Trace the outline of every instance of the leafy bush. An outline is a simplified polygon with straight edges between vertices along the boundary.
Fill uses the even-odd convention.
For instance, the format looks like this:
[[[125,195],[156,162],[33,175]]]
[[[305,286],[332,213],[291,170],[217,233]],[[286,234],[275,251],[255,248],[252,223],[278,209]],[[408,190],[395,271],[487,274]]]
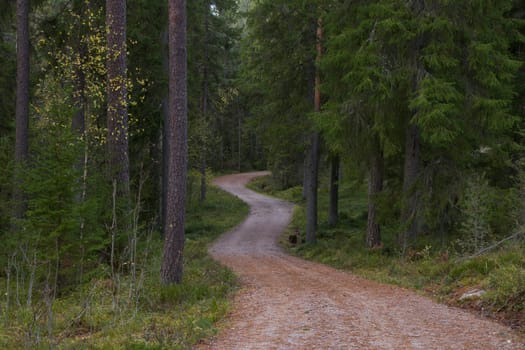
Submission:
[[[490,291],[484,298],[491,303],[493,307],[499,310],[520,311],[525,310],[525,269],[521,266],[517,266],[512,264],[502,266],[494,270],[489,276],[486,286]]]

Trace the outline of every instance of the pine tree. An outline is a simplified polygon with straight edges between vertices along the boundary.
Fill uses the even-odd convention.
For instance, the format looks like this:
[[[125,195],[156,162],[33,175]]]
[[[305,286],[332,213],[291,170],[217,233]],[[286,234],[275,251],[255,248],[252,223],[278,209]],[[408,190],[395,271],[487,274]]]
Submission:
[[[164,251],[161,269],[161,282],[165,285],[182,283],[186,192],[187,142],[187,86],[186,37],[186,0],[169,0],[169,100],[169,108],[170,118],[167,126],[169,155],[167,187],[165,191],[167,200],[166,206],[164,234]]]
[[[202,99],[201,106],[202,118],[206,124],[208,118],[209,86],[210,52],[209,48],[210,44],[210,16],[209,11],[212,4],[206,3],[206,10],[204,18],[204,60],[202,70]],[[200,170],[201,174],[201,181],[200,200],[203,201],[206,199],[207,184],[206,183],[207,152],[206,141],[202,145]]]
[[[318,182],[320,147],[320,133],[315,129],[311,134],[309,148],[307,152],[307,180],[305,185],[306,189],[306,241],[311,243],[316,241],[316,235],[318,220]],[[316,65],[314,77],[314,113],[321,113],[321,85],[320,72],[318,67],[322,57],[323,46],[322,48],[323,33],[322,20],[320,19],[316,21]]]

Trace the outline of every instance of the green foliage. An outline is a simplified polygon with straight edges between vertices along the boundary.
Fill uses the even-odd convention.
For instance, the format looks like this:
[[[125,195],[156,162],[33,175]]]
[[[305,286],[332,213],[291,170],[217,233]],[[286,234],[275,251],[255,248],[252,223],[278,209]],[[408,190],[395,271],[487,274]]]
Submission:
[[[189,132],[190,140],[190,167],[198,170],[203,159],[214,169],[238,169],[239,152],[243,152],[244,143],[249,144],[242,133],[242,126],[239,121],[244,117],[238,102],[238,88],[235,83],[239,67],[239,53],[238,48],[240,35],[240,31],[236,24],[238,16],[237,11],[237,2],[230,0],[199,0],[188,3],[188,66],[189,112],[190,128]],[[241,133],[241,141],[239,145],[239,133]]]
[[[12,188],[14,144],[13,131],[14,127],[15,103],[15,90],[13,86],[16,74],[16,53],[12,29],[8,30],[10,24],[12,19],[12,4],[7,4],[0,15],[0,68],[0,105],[0,162],[4,165],[0,170],[0,237],[2,237],[4,232],[9,228],[12,213],[10,200]]]
[[[213,192],[205,203],[197,200],[198,169],[206,159],[207,171],[232,168],[270,167],[274,177],[258,179],[253,187],[298,203],[291,228],[302,236],[305,217],[300,184],[307,136],[314,129],[322,132],[325,142],[322,148],[340,154],[346,164],[340,199],[340,224],[332,229],[326,223],[328,184],[321,182],[319,244],[290,247],[297,254],[385,281],[422,288],[438,284],[441,296],[465,285],[484,284],[489,290],[486,302],[507,310],[522,310],[523,252],[519,246],[464,262],[452,262],[447,253],[451,239],[460,239],[465,254],[514,233],[523,205],[522,191],[513,180],[520,172],[515,160],[522,158],[524,90],[524,45],[523,4],[517,0],[461,2],[444,0],[411,2],[396,0],[358,1],[269,1],[198,0],[188,2],[188,36],[190,165],[186,262],[184,284],[162,291],[157,286],[159,241],[150,232],[159,215],[163,106],[167,92],[166,1],[129,0],[128,5],[130,134],[130,151],[133,197],[140,196],[134,212],[136,220],[132,232],[119,232],[117,264],[110,266],[111,189],[105,179],[106,32],[103,1],[32,1],[32,82],[31,158],[29,166],[16,170],[24,173],[28,205],[27,217],[17,223],[18,232],[11,232],[12,179],[15,54],[12,0],[0,15],[0,161],[0,225],[2,277],[9,278],[4,314],[8,316],[0,347],[33,346],[73,348],[190,348],[199,337],[212,334],[212,323],[225,312],[225,296],[232,288],[233,276],[205,256],[205,246],[213,235],[232,226],[247,209]],[[396,240],[402,197],[405,130],[415,123],[422,131],[420,169],[414,190],[420,197],[419,214],[423,227],[413,248],[400,258]],[[367,197],[361,177],[373,151],[370,140],[377,140],[385,159],[385,191],[376,198],[385,246],[378,250],[364,250]],[[316,67],[321,69],[323,111],[312,115],[313,79]],[[324,25],[323,58],[315,67],[315,26],[321,16]],[[71,117],[85,112],[86,132],[82,135],[71,132]],[[131,238],[134,231],[138,236],[139,266],[133,266]],[[238,18],[238,6],[247,13],[246,21]]]
[[[504,265],[494,270],[489,276],[486,286],[492,290],[484,299],[491,303],[494,308],[498,310],[523,311],[525,308],[525,269],[523,265],[520,266],[512,265]]]
[[[475,168],[490,175],[489,180],[495,183],[508,176],[506,166],[496,159],[511,159],[510,139],[517,120],[511,109],[514,94],[520,87],[513,83],[523,58],[512,54],[510,46],[519,36],[517,23],[507,17],[513,1],[505,1],[498,5],[486,2],[466,3],[438,1],[436,7],[426,1],[410,5],[394,0],[367,2],[340,1],[332,3],[325,15],[326,52],[321,63],[323,74],[323,91],[327,100],[324,111],[315,118],[316,125],[323,133],[329,149],[350,158],[357,167],[367,163],[371,156],[370,140],[378,137],[384,154],[387,173],[383,197],[390,197],[394,208],[402,207],[403,166],[405,147],[405,130],[414,123],[421,130],[422,142],[417,184],[412,190],[419,195],[418,215],[423,218],[427,230],[438,232],[455,230],[458,222],[457,199],[462,193],[463,177]],[[393,217],[383,206],[379,217]],[[499,183],[498,195],[510,186]],[[509,229],[509,224],[501,224],[497,229]],[[496,221],[507,221],[500,215]]]
[[[316,23],[320,13],[317,2],[285,1],[265,1],[255,3],[247,15],[246,34],[242,43],[242,70],[240,92],[245,98],[250,125],[257,135],[264,148],[264,155],[267,159],[267,167],[272,170],[276,180],[280,182],[282,187],[289,187],[301,183],[304,152],[306,148],[306,136],[313,126],[308,117],[313,110],[313,98],[315,70],[315,37]]]
[[[10,224],[12,214],[11,197],[13,173],[13,157],[14,153],[13,144],[11,138],[5,136],[0,138],[0,162],[5,165],[0,170],[0,234],[6,232]]]
[[[189,162],[194,170],[200,170],[203,153],[207,155],[212,149],[216,149],[220,144],[220,140],[214,131],[210,121],[207,118],[202,117],[194,119],[190,124],[188,133],[189,137],[188,143],[189,145]]]
[[[457,242],[463,254],[475,253],[487,246],[496,239],[509,236],[517,230],[517,223],[520,215],[519,211],[522,206],[521,199],[517,190],[513,188],[505,189],[490,186],[485,174],[475,174],[467,178],[464,193],[459,203],[459,207],[461,212],[459,230],[461,234]]]
[[[468,179],[466,185],[465,194],[461,206],[463,217],[461,228],[462,236],[460,240],[460,244],[464,253],[473,253],[477,252],[486,246],[489,241],[489,237],[491,233],[491,229],[488,222],[489,208],[489,195],[490,197],[488,182],[483,175],[476,175]]]
[[[128,77],[134,83],[128,87],[131,98],[128,107],[131,122],[129,126],[130,137],[129,142],[130,171],[132,192],[137,190],[140,182],[139,178],[149,178],[142,185],[142,194],[144,210],[143,220],[152,220],[159,215],[157,210],[161,196],[158,185],[155,179],[161,176],[162,152],[162,142],[160,141],[162,130],[163,106],[166,102],[168,92],[167,79],[167,57],[168,53],[167,44],[167,2],[158,0],[153,1],[143,0],[127,0],[127,7],[128,69]]]
[[[71,129],[70,119],[76,110],[67,102],[71,91],[64,88],[56,76],[48,74],[35,92],[35,97],[39,102],[34,107],[30,133],[38,135],[38,140],[32,139],[31,147],[32,151],[30,163],[19,170],[22,174],[24,192],[27,197],[27,207],[26,216],[16,223],[16,230],[5,236],[2,257],[7,274],[28,275],[26,297],[30,305],[32,298],[43,301],[48,295],[42,291],[46,290],[55,295],[66,292],[74,285],[84,282],[94,268],[98,266],[101,251],[107,247],[105,233],[100,222],[104,215],[101,209],[104,187],[101,183],[99,175],[93,174],[88,178],[83,177],[84,165],[81,161],[84,154],[84,144]],[[9,176],[11,172],[7,166],[3,176]],[[10,213],[7,208],[3,208],[2,214]],[[7,219],[3,224],[9,228]],[[90,195],[86,198],[88,190]]]
[[[403,123],[398,122],[406,111],[406,107],[402,105],[406,100],[406,85],[403,80],[407,78],[405,63],[407,53],[400,43],[411,39],[412,35],[402,21],[404,16],[404,6],[398,6],[393,2],[385,2],[359,3],[341,2],[329,10],[326,16],[326,43],[327,51],[322,60],[321,65],[325,78],[323,82],[323,91],[328,97],[327,112],[317,118],[317,123],[326,135],[329,145],[345,155],[351,152],[358,161],[366,161],[369,153],[369,139],[374,135],[379,135],[387,153],[391,152],[390,147],[396,147],[400,133],[398,129]],[[338,16],[342,12],[348,13],[348,16]]]
[[[24,295],[17,294],[15,277],[11,277],[9,290],[1,289],[2,294],[11,296],[11,303],[8,308],[4,302],[0,304],[0,321],[6,325],[0,332],[0,347],[12,349],[39,348],[75,349],[79,348],[102,349],[190,349],[201,339],[216,334],[215,323],[226,315],[229,308],[229,297],[238,284],[232,272],[214,261],[207,253],[207,245],[219,235],[240,222],[249,211],[245,203],[223,192],[211,187],[207,202],[194,204],[188,211],[188,234],[185,252],[185,273],[182,285],[162,289],[157,279],[160,268],[160,254],[162,242],[159,236],[146,228],[140,232],[136,263],[137,273],[135,277],[129,272],[122,271],[117,279],[112,279],[108,267],[104,264],[90,275],[90,280],[57,297],[52,303],[52,314],[48,313],[44,299],[35,298],[33,306],[17,305],[16,299],[24,300]],[[51,335],[47,333],[49,317],[52,321]],[[198,225],[202,227],[198,232],[189,228]],[[19,292],[26,288],[28,284],[20,284]],[[2,288],[6,285],[6,279],[2,278]]]
[[[16,64],[11,6],[0,15],[0,89],[4,89],[0,99],[0,159],[4,165],[0,173],[0,234],[4,242],[0,255],[2,286],[8,285],[2,317],[6,327],[0,339],[1,348],[57,347],[62,348],[191,348],[198,338],[212,334],[213,324],[226,310],[226,296],[235,284],[233,275],[206,256],[206,244],[219,233],[229,228],[247,213],[247,207],[214,190],[205,204],[193,200],[188,206],[188,237],[185,281],[178,292],[181,299],[166,301],[158,287],[159,254],[161,244],[150,229],[158,220],[160,157],[161,104],[167,94],[164,56],[167,52],[163,34],[166,30],[166,1],[128,1],[128,76],[132,196],[137,202],[132,214],[127,203],[116,210],[117,216],[128,215],[134,219],[132,227],[112,229],[113,199],[106,175],[106,32],[103,1],[32,1],[31,29],[33,41],[32,62],[32,101],[30,163],[22,169],[28,206],[26,217],[11,227],[11,183],[13,176],[12,157],[14,100],[13,83]],[[231,152],[225,157],[232,157],[237,141],[236,125],[241,113],[236,107],[238,93],[234,85],[238,64],[236,2],[231,0],[202,0],[189,3],[190,101],[191,131],[196,141],[190,145],[192,155],[199,154],[203,144],[212,157],[211,166],[222,166],[224,162],[215,150],[220,147]],[[201,100],[204,65],[208,70],[208,105],[207,120],[201,119]],[[112,232],[117,232],[115,253],[111,245]],[[72,124],[80,121],[79,114],[83,117],[85,128]],[[231,131],[228,147],[222,136]],[[209,20],[209,31],[204,28],[206,16]],[[209,53],[207,58],[204,54],[205,45]]]
[[[15,91],[12,87],[13,82],[15,79],[16,65],[14,44],[11,42],[6,42],[3,37],[0,37],[0,65],[2,69],[0,72],[0,116],[3,116],[0,119],[0,137],[6,137],[13,128],[15,99]]]
[[[276,181],[274,176],[260,176],[262,177],[257,177],[248,183],[248,188],[258,192],[269,194],[277,197],[291,202],[298,203],[302,201],[302,187],[300,186],[291,187],[287,188],[283,188],[281,183]]]

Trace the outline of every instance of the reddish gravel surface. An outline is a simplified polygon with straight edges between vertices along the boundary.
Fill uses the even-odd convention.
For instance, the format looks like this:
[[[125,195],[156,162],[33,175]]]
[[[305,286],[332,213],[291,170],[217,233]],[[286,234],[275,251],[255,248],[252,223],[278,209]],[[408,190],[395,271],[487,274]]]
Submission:
[[[233,269],[241,278],[242,288],[233,301],[233,310],[217,337],[199,345],[200,349],[374,349],[455,349],[490,350],[525,349],[523,340],[509,329],[505,327],[462,310],[438,304],[409,290],[372,282],[331,268],[292,257],[284,253],[277,244],[278,238],[289,222],[293,206],[286,202],[261,195],[244,188],[249,179],[266,174],[260,172],[225,176],[216,180],[217,185],[248,203],[252,209],[249,217],[239,226],[221,237],[209,250],[216,259]]]

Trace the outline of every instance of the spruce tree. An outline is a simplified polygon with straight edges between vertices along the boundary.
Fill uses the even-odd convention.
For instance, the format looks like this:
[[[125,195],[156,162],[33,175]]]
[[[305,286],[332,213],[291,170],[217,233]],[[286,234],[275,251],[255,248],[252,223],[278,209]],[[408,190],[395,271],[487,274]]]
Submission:
[[[509,56],[509,35],[513,27],[504,15],[510,8],[510,0],[497,6],[491,3],[411,2],[381,0],[370,2],[344,2],[332,7],[328,22],[329,37],[327,54],[323,64],[329,79],[325,85],[330,97],[329,105],[332,111],[321,124],[329,142],[345,143],[341,138],[358,138],[362,131],[378,137],[386,155],[400,156],[399,151],[403,149],[403,164],[395,165],[401,178],[399,191],[402,195],[399,242],[404,248],[414,240],[423,223],[430,224],[445,211],[445,206],[457,192],[455,174],[459,174],[472,163],[471,155],[482,146],[496,147],[506,137],[515,120],[509,112],[512,95],[512,80],[518,64]],[[364,154],[375,147],[365,147],[360,141],[358,154]],[[349,14],[343,18],[337,17],[342,10]],[[441,196],[449,196],[450,200],[441,200]]]
[[[401,82],[402,72],[397,63],[400,58],[392,48],[392,41],[388,41],[392,17],[396,16],[396,8],[385,3],[344,2],[333,6],[327,16],[327,52],[322,64],[327,81],[324,85],[328,99],[326,111],[319,116],[317,123],[322,130],[328,143],[333,149],[363,165],[367,171],[369,208],[366,240],[368,247],[376,247],[381,245],[381,238],[376,201],[383,188],[385,147],[392,147],[398,142],[399,126],[393,121],[402,113],[405,89]],[[350,15],[343,17],[337,15],[343,11]]]
[[[258,140],[263,146],[274,181],[279,187],[287,187],[301,183],[303,176],[304,162],[313,129],[309,116],[314,108],[316,32],[316,24],[318,19],[317,6],[312,6],[312,2],[280,1],[262,1],[256,4],[249,13],[247,23],[247,35],[244,39],[242,92],[250,106],[249,114],[253,116],[251,123],[259,135]]]
[[[509,51],[509,36],[513,30],[505,14],[510,10],[511,0],[496,4],[489,2],[465,3],[448,3],[436,8],[424,4],[411,8],[411,13],[417,12],[419,16],[412,16],[413,20],[409,22],[414,39],[409,41],[417,52],[413,57],[411,72],[413,84],[411,90],[409,105],[412,114],[408,122],[412,129],[418,128],[421,136],[421,148],[426,148],[424,159],[444,159],[460,171],[469,166],[471,154],[485,147],[498,149],[516,120],[510,113],[512,98],[512,81],[518,65],[511,57]],[[414,223],[422,217],[422,203],[417,203],[419,192],[428,193],[422,182],[404,181],[414,188],[404,190],[411,191],[407,205],[409,212],[403,219],[411,218],[413,222],[405,221],[409,228],[403,240],[404,246],[415,236],[417,227]],[[439,168],[434,167],[432,177],[440,177]],[[458,180],[453,180],[448,184],[453,186]]]

